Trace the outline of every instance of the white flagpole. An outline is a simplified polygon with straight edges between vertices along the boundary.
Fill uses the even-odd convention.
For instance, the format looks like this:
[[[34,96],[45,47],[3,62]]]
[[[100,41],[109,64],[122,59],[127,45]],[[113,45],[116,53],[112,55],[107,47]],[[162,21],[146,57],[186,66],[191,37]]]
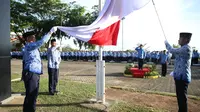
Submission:
[[[123,17],[121,21],[122,25],[121,28],[122,26],[122,52],[124,49],[124,44],[123,46],[124,42],[123,43],[124,35],[124,23],[123,22],[125,18]]]
[[[99,47],[99,60],[102,61],[103,60],[102,55],[102,48],[104,47],[100,46]],[[101,6],[102,8],[102,2],[103,1],[99,0],[99,14],[102,9]]]
[[[96,73],[96,99],[98,103],[99,101],[104,104],[105,104],[105,61],[103,61],[103,55],[102,57],[103,47],[101,46],[99,46],[99,60],[97,60],[96,65],[97,65],[96,68],[97,66]],[[101,12],[102,8],[102,0],[99,0],[99,13]]]

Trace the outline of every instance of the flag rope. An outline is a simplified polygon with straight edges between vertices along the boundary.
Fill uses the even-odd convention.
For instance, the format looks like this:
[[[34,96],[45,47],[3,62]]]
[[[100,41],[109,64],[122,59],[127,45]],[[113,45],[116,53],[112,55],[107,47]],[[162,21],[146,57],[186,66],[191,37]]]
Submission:
[[[155,5],[154,1],[152,0],[153,5],[158,18],[159,22],[160,25],[164,36],[166,40],[167,40],[164,30],[164,29],[161,22],[158,12]]]

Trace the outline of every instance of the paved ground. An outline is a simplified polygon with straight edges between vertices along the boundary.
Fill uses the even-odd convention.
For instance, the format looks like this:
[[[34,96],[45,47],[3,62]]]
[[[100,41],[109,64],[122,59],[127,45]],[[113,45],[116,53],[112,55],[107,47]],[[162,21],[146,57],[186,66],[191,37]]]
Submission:
[[[106,86],[117,86],[131,88],[138,90],[145,91],[149,90],[152,91],[167,92],[174,93],[175,91],[174,82],[172,77],[168,75],[167,77],[163,77],[156,79],[148,79],[136,78],[124,77],[123,74],[124,69],[126,64],[116,63],[107,63],[106,66]],[[95,83],[96,79],[95,75],[96,70],[94,62],[72,62],[62,61],[60,68],[60,79],[68,79],[70,80],[83,82],[90,83]],[[194,66],[196,67],[192,67],[192,81],[190,85],[189,86],[188,93],[191,95],[200,96],[200,66]],[[11,63],[12,67],[11,68],[12,73],[21,73],[21,60],[12,60]],[[44,61],[44,73],[43,77],[47,77],[46,61]],[[169,66],[168,69],[168,73],[172,72],[173,66]],[[157,66],[157,68],[160,72],[160,66]]]
[[[125,101],[133,105],[138,106],[142,106],[151,108],[151,107],[155,109],[159,109],[166,110],[168,112],[177,112],[178,108],[177,100],[176,97],[172,97],[168,96],[153,94],[149,94],[137,92],[130,92],[121,90],[111,89],[107,89],[106,92],[106,97],[107,99],[117,101],[115,100],[121,101]],[[199,109],[200,101],[198,100],[188,99],[188,112],[200,112],[200,107]]]

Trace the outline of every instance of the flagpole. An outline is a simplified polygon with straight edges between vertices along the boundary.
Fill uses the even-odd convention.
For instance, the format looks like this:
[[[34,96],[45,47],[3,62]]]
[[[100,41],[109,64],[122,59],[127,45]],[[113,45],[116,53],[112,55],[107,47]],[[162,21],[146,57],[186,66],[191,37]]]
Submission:
[[[62,46],[61,48],[62,40],[61,31],[59,32],[60,40],[60,49],[62,52]],[[61,16],[61,23],[60,23],[62,27],[63,15],[63,11],[62,9]]]
[[[99,46],[99,60],[102,61],[103,60],[102,55],[102,51],[103,47],[101,46]],[[103,1],[99,0],[99,14],[102,9],[101,6],[102,8],[102,2]]]
[[[124,30],[123,32],[124,28],[124,23],[123,22],[125,18],[123,17],[121,21],[122,21],[122,50],[123,52],[124,48],[123,42],[124,44],[123,40],[124,36]]]
[[[154,1],[152,0],[153,5],[158,18],[159,22],[160,25],[164,36],[166,40],[167,40],[164,30],[164,29],[161,22],[160,18],[155,5]]]
[[[96,101],[101,103],[105,104],[105,60],[104,62],[102,54],[103,50],[103,46],[99,46],[99,60],[96,61]],[[102,0],[99,0],[99,13],[101,12],[102,8]]]

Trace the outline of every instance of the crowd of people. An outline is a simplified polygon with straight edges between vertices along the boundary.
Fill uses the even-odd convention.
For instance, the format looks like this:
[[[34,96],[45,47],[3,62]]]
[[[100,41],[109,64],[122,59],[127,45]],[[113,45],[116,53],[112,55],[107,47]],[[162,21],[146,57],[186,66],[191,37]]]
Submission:
[[[103,59],[107,62],[113,61],[116,62],[126,61],[130,62],[134,62],[138,60],[138,52],[136,51],[103,51]],[[65,52],[61,52],[61,56],[62,60],[66,60],[64,61],[71,60],[76,61],[81,60],[86,61],[90,60],[94,61],[98,59],[98,51],[69,51]],[[153,62],[157,64],[159,64],[161,60],[161,53],[162,55],[163,51],[151,51],[153,52],[147,51],[145,54],[145,62]],[[194,64],[198,64],[198,60],[200,57],[200,55],[197,50],[194,50],[193,52],[192,59],[192,63]],[[21,59],[22,59],[23,51],[12,51],[11,54],[12,58]],[[43,59],[47,59],[47,52],[40,52],[41,58]],[[171,60],[173,57],[171,53],[167,52],[166,52],[168,55],[168,63],[170,64]]]
[[[192,64],[198,64],[198,60],[200,57],[200,53],[198,53],[198,50],[193,50],[192,59]]]
[[[134,51],[130,52],[131,51],[103,51],[103,58],[106,62],[113,61],[117,62],[126,61],[137,61],[138,56],[138,52]],[[69,51],[65,52],[61,52],[62,61],[63,60],[75,60],[73,61],[82,60],[86,61],[90,60],[94,60],[98,59],[98,51]],[[159,58],[160,60],[160,54],[163,52],[153,51],[155,52],[151,52],[147,51],[146,54],[145,58],[148,62],[152,60],[154,62],[158,62]],[[12,51],[11,54],[12,58],[21,59],[22,59],[23,51]],[[42,59],[47,59],[47,52],[40,52]],[[171,57],[170,54],[169,57]]]

